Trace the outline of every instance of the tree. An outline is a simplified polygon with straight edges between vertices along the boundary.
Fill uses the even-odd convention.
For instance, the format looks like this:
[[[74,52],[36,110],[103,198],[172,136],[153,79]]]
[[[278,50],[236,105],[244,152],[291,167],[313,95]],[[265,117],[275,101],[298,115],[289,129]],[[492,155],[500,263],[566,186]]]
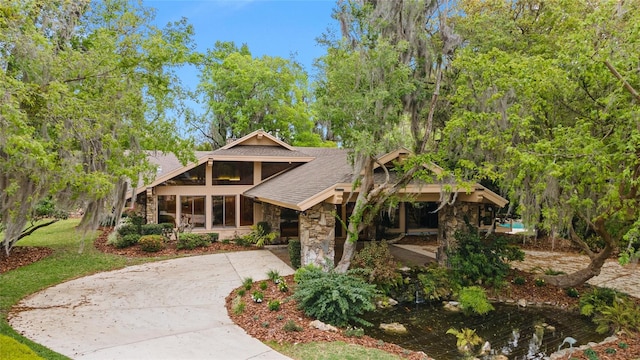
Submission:
[[[460,1],[462,15],[455,23],[466,43],[451,64],[458,75],[453,103],[455,110],[443,136],[448,153],[468,175],[495,180],[519,205],[526,224],[565,232],[592,259],[586,268],[571,274],[546,278],[546,282],[565,287],[576,286],[599,274],[603,264],[626,238],[635,237],[640,226],[640,206],[638,192],[640,177],[640,129],[638,125],[640,98],[631,84],[640,84],[640,74],[637,70],[637,50],[640,45],[640,4],[636,2],[606,1],[592,3],[556,1]],[[576,226],[581,221],[603,244],[599,250],[591,246]]]
[[[140,172],[155,171],[146,161],[145,149],[177,152],[183,160],[189,156],[190,143],[176,137],[175,122],[167,117],[168,109],[178,109],[184,94],[172,69],[194,59],[191,41],[192,29],[184,20],[169,25],[162,30],[149,25],[153,15],[151,11],[133,3],[122,0],[86,1],[53,1],[36,0],[21,2],[3,2],[0,8],[0,121],[3,130],[0,134],[0,220],[4,229],[3,245],[7,254],[16,243],[30,218],[31,210],[40,200],[51,197],[56,203],[71,208],[84,207],[86,212],[79,227],[86,229],[96,228],[105,208],[121,209],[128,179],[138,180]],[[109,198],[115,202],[107,205]]]
[[[299,64],[294,61],[278,57],[264,56],[260,58],[254,58],[246,44],[239,48],[232,42],[216,42],[215,47],[207,52],[200,77],[199,91],[204,97],[208,112],[207,117],[196,122],[195,126],[209,141],[214,149],[224,146],[227,138],[237,138],[259,129],[265,130],[294,145],[307,146],[322,146],[322,139],[319,133],[314,130],[314,125],[309,107],[309,93],[307,75]]]
[[[324,78],[318,84],[316,92],[316,109],[318,117],[329,124],[343,146],[353,150],[355,163],[353,186],[358,192],[353,213],[349,220],[343,255],[336,269],[343,272],[347,270],[354,254],[358,234],[369,225],[382,206],[413,178],[427,175],[422,165],[431,160],[426,150],[435,147],[434,122],[443,121],[447,106],[439,97],[445,65],[457,44],[457,38],[446,23],[446,17],[437,1],[349,1],[340,3],[334,16],[341,24],[342,38],[336,40],[326,36],[322,40],[328,47],[327,54],[317,62]],[[416,156],[404,164],[404,168],[396,177],[388,173],[387,180],[382,184],[374,184],[373,173],[377,155],[400,146],[413,149]]]

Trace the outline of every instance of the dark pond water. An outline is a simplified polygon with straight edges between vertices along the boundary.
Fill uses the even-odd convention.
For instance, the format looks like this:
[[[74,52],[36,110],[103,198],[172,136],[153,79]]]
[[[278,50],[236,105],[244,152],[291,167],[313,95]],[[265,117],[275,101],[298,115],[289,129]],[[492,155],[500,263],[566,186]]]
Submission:
[[[521,308],[514,305],[494,304],[495,310],[484,316],[466,316],[461,313],[452,312],[444,310],[441,304],[401,304],[392,309],[375,312],[364,317],[375,326],[365,329],[365,333],[374,338],[397,344],[407,349],[421,351],[438,360],[452,360],[461,358],[456,347],[456,337],[445,332],[450,328],[460,329],[465,328],[473,329],[485,341],[489,341],[493,353],[507,355],[509,359],[541,359],[556,351],[566,337],[571,337],[577,340],[576,346],[602,341],[607,336],[595,333],[595,325],[587,318],[578,314],[547,307],[533,307]],[[379,323],[399,322],[409,330],[407,335],[390,335],[379,329]],[[542,338],[536,335],[536,326],[540,336],[540,329],[545,329]],[[563,348],[569,347],[566,343]]]

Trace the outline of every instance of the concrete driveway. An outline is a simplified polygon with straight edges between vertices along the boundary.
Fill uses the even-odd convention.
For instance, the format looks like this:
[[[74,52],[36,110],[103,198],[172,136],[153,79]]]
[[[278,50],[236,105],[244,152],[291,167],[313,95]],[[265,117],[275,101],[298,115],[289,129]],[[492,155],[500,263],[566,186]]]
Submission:
[[[70,281],[47,289],[22,300],[10,320],[11,326],[26,337],[55,351],[75,359],[288,359],[250,336],[229,319],[225,306],[225,297],[247,277],[262,281],[269,270],[276,270],[282,275],[293,274],[293,269],[267,250],[238,252],[188,257],[128,267],[120,270],[97,274]]]

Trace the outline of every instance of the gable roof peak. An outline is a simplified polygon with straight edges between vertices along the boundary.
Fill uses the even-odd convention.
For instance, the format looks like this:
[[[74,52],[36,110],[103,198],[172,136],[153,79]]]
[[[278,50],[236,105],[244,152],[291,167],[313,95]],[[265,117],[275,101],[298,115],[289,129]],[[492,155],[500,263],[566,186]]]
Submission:
[[[240,145],[253,145],[272,146],[276,146],[284,148],[288,150],[295,150],[293,147],[265,131],[260,129],[231,142],[221,148],[226,150]]]

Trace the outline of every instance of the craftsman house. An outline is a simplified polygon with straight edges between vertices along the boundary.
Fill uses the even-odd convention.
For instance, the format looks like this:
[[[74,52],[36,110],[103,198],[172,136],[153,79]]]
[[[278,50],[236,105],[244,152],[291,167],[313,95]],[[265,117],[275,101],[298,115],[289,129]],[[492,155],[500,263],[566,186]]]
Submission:
[[[353,207],[357,194],[352,194],[352,167],[348,160],[348,150],[335,148],[307,148],[290,146],[264,131],[258,130],[217,150],[196,152],[197,161],[184,166],[171,154],[149,154],[150,162],[157,164],[157,174],[153,182],[139,185],[128,195],[143,209],[148,223],[161,223],[188,224],[193,232],[218,232],[222,240],[247,233],[256,222],[265,221],[284,238],[298,237],[302,242],[303,263],[333,256],[335,237],[345,237],[345,230],[336,216],[347,220]],[[478,183],[471,189],[456,189],[455,201],[434,213],[441,201],[441,185],[412,182],[400,193],[408,199],[390,211],[381,214],[377,228],[389,234],[420,233],[437,233],[440,238],[451,236],[466,218],[479,227],[491,226],[497,208],[505,205],[507,201]],[[390,165],[408,155],[408,151],[401,149],[381,157],[380,162]],[[430,170],[436,172],[440,169],[433,165]]]

